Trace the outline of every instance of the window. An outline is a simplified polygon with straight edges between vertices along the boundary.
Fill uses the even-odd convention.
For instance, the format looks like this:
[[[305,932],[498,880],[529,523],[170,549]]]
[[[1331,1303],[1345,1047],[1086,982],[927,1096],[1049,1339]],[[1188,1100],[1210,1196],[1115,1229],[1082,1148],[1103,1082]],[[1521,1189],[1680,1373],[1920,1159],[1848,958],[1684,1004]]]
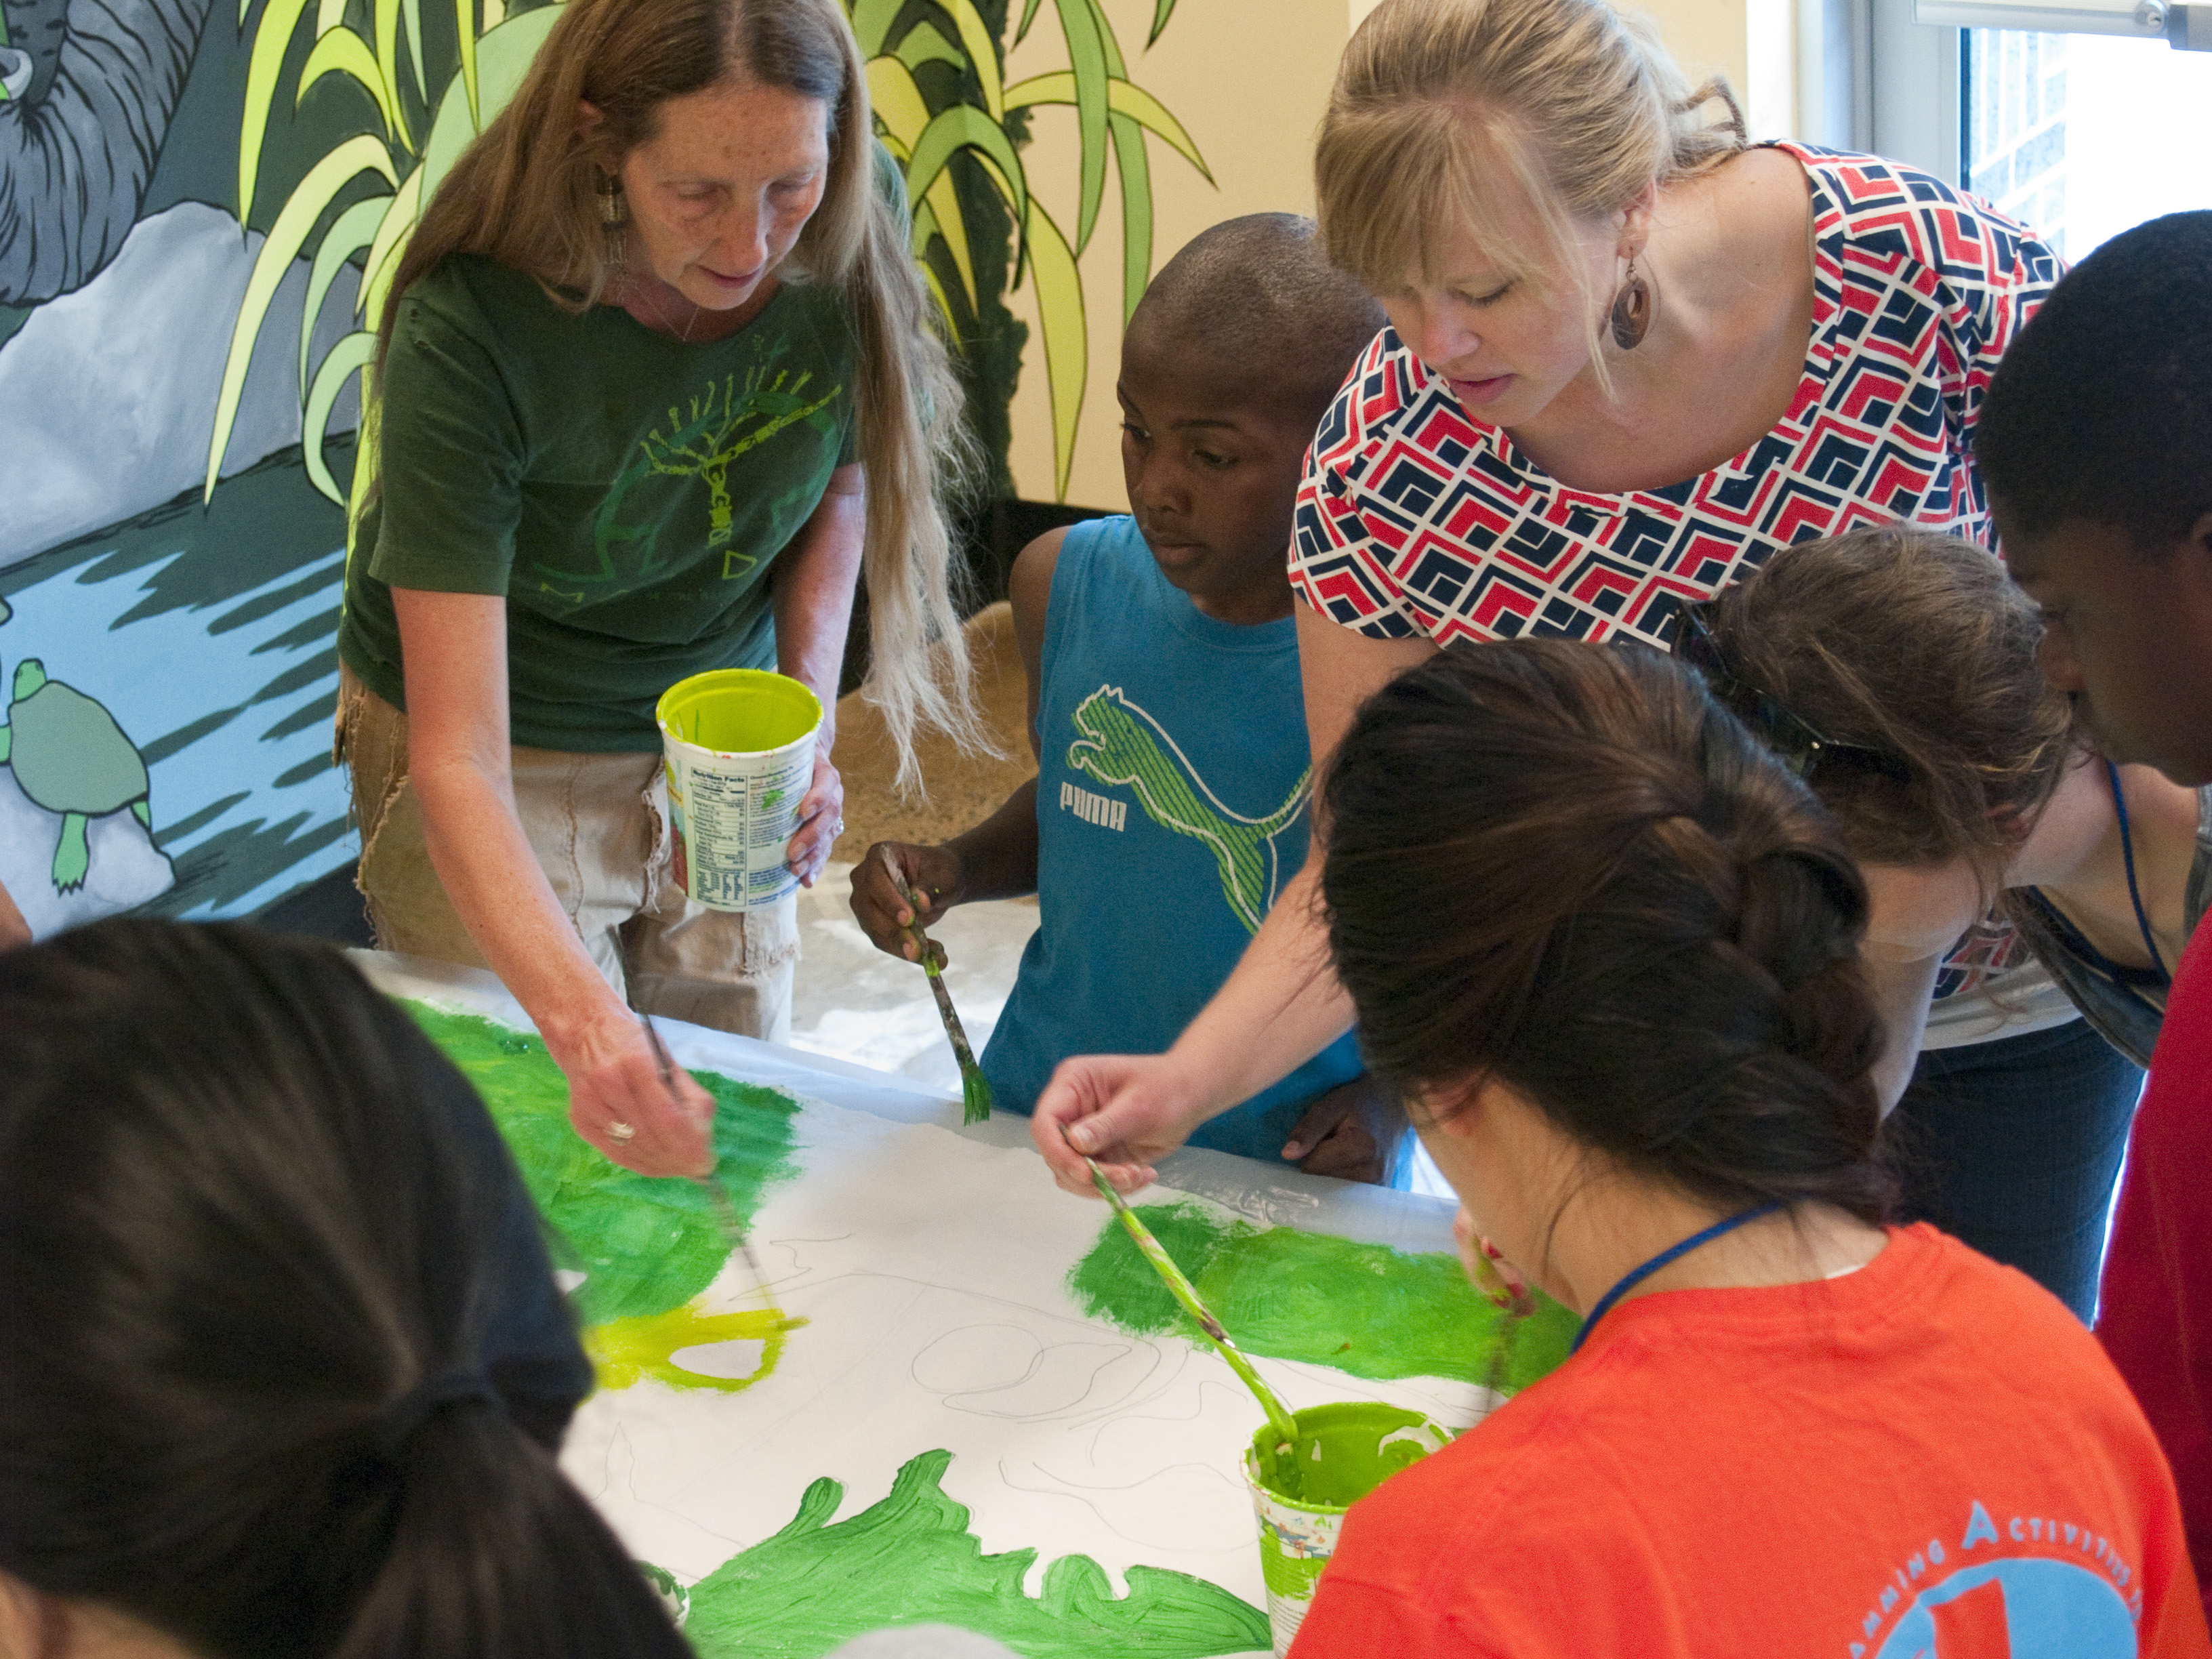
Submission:
[[[2168,0],[1875,0],[1875,90],[1878,106],[1889,67],[1881,52],[1885,20],[1894,40],[1890,64],[1926,59],[1940,35],[1957,41],[1956,176],[1970,189],[2044,234],[2067,260],[2077,261],[2109,237],[2148,219],[2178,210],[2212,208],[2212,4]],[[1923,83],[1901,111],[1900,134],[1930,103]],[[1932,155],[1939,145],[1923,136],[1918,149]]]
[[[1976,27],[1964,32],[1962,168],[1968,188],[2045,234],[2063,258],[2076,262],[2105,240],[2145,220],[2178,210],[2212,208],[2212,52],[2175,50],[2162,40],[2100,33],[2045,33]]]

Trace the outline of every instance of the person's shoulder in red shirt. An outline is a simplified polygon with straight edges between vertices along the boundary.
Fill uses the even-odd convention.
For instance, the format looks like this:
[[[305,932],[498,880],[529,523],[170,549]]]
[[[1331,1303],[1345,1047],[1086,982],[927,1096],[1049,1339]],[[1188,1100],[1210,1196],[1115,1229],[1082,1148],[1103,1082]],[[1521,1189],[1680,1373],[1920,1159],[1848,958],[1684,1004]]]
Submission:
[[[1294,1659],[1359,1655],[2010,1654],[2009,1632],[2078,1658],[2209,1653],[2170,1479],[2142,1417],[2089,1334],[2032,1282],[1923,1225],[1897,1231],[1867,1267],[1817,1284],[1665,1292],[1621,1304],[1576,1358],[1445,1450],[1403,1472],[1354,1508],[1293,1651]]]
[[[2103,244],[2063,278],[1998,365],[1980,416],[1975,448],[2012,576],[2044,613],[2039,659],[2053,684],[2073,697],[2077,720],[2112,761],[2148,763],[2185,786],[2212,783],[2212,211],[2156,218]],[[2143,1408],[2177,1474],[2199,1579],[2212,1579],[2212,946],[2201,927],[2177,971],[2134,1129],[2103,1279],[2099,1334]]]

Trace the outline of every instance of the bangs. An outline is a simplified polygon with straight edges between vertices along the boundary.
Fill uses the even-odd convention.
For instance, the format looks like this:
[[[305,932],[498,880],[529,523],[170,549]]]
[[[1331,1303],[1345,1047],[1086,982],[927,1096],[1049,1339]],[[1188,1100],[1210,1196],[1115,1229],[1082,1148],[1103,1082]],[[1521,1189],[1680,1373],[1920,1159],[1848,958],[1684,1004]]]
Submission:
[[[1323,248],[1329,260],[1379,296],[1401,292],[1413,283],[1439,287],[1469,274],[1451,265],[1465,258],[1464,237],[1498,276],[1543,289],[1579,280],[1579,262],[1571,258],[1571,229],[1542,160],[1519,125],[1492,106],[1422,99],[1347,113],[1333,112],[1320,137],[1316,150],[1317,216]]]

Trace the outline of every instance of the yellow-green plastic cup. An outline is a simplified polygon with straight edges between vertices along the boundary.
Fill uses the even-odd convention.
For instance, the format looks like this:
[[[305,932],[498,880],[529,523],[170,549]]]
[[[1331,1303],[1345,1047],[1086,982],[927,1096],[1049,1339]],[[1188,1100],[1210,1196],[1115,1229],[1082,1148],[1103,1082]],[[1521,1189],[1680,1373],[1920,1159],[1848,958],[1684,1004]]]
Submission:
[[[798,883],[786,864],[787,842],[797,828],[797,808],[811,781],[816,740],[824,710],[812,690],[787,677],[766,671],[729,669],[695,675],[669,688],[656,705],[675,839],[676,878],[690,898],[708,908],[735,912],[766,908],[792,890]]]
[[[1279,1436],[1271,1425],[1262,1425],[1244,1455],[1244,1474],[1255,1503],[1273,1651],[1285,1656],[1312,1601],[1323,1568],[1334,1551],[1344,1516],[1351,1505],[1395,1473],[1449,1443],[1452,1432],[1419,1413],[1374,1401],[1322,1405],[1291,1414],[1298,1436],[1288,1455],[1278,1455]]]

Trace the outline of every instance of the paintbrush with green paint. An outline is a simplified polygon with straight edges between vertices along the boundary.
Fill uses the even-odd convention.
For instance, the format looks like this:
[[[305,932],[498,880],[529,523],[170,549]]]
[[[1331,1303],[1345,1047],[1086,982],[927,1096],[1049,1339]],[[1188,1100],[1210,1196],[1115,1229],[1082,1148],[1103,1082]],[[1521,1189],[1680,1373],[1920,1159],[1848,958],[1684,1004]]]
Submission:
[[[767,1286],[766,1277],[726,1190],[714,1174],[702,1174],[689,1178],[707,1193],[722,1232],[729,1243],[742,1253],[764,1307],[773,1307],[773,1298]],[[678,1098],[672,1060],[650,1017],[641,1011],[636,1011],[653,1050],[662,1084],[672,1100]],[[781,1328],[793,1329],[807,1322],[785,1319]]]
[[[994,1104],[991,1088],[975,1058],[941,975],[944,956],[942,947],[928,939],[920,923],[924,907],[905,880],[887,847],[878,848],[882,862],[896,892],[914,918],[902,930],[914,941],[959,1066],[963,1087],[963,1125],[988,1121]]]
[[[1171,1294],[1213,1344],[1224,1359],[1257,1398],[1280,1440],[1278,1453],[1287,1452],[1299,1436],[1290,1411],[1260,1376],[1147,1226],[1101,1171],[1095,1160],[1085,1158],[1093,1181],[1141,1253],[1163,1279]]]

